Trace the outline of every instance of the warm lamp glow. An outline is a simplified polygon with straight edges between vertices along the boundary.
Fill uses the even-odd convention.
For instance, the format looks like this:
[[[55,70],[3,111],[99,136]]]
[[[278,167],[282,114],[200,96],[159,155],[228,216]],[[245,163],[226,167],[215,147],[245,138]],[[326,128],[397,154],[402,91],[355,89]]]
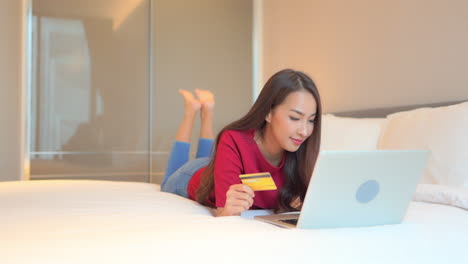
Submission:
[[[119,5],[116,5],[114,10],[113,11],[113,30],[116,31],[123,23],[134,11],[137,7],[141,5],[144,0],[128,0],[123,2],[122,3],[121,1]]]

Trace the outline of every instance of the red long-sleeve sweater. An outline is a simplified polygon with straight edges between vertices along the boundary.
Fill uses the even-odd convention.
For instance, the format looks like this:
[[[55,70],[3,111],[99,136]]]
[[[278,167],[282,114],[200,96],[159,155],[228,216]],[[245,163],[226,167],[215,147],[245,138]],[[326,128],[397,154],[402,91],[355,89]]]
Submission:
[[[226,202],[226,193],[231,185],[241,183],[239,176],[241,174],[246,174],[264,172],[270,172],[271,175],[277,187],[277,190],[267,191],[256,191],[252,209],[273,209],[277,207],[278,190],[284,185],[284,175],[282,170],[284,163],[284,157],[278,167],[271,165],[266,159],[260,151],[254,139],[255,130],[245,131],[240,131],[228,130],[223,133],[217,147],[214,171],[214,181],[215,187],[209,198],[209,202],[216,207],[224,207]],[[193,175],[188,185],[188,193],[190,199],[195,200],[196,192],[199,186],[204,167]]]

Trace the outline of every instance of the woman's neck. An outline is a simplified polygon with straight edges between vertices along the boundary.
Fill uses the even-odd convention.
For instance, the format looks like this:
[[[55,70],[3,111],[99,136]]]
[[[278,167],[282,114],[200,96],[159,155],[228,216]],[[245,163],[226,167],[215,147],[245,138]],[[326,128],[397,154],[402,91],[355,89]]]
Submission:
[[[263,155],[273,166],[277,166],[280,164],[283,157],[284,151],[276,142],[273,137],[272,132],[265,128],[264,132],[263,137],[259,131],[257,131],[256,130],[254,139]]]

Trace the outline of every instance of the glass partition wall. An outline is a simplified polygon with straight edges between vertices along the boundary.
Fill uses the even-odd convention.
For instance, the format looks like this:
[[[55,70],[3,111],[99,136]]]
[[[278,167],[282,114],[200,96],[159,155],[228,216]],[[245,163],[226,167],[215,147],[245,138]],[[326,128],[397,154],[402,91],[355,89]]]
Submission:
[[[31,0],[31,5],[28,61],[30,65],[28,96],[29,105],[28,122],[28,135],[30,179],[86,179],[161,182],[168,155],[183,113],[183,103],[178,93],[178,89],[194,90],[195,88],[212,90],[216,94],[217,108],[214,127],[215,133],[228,123],[247,111],[252,101],[252,2],[248,0],[154,0]],[[195,151],[199,125],[197,120],[194,128],[192,152]]]

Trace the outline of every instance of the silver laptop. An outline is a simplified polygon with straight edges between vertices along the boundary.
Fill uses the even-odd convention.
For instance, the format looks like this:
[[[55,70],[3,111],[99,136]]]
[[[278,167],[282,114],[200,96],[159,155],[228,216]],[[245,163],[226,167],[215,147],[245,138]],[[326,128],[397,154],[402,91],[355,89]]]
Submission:
[[[263,216],[255,216],[256,219],[284,227],[310,229],[321,228],[358,227],[401,223],[419,181],[424,171],[429,154],[427,150],[378,150],[374,151],[324,151],[320,153],[305,198],[301,212],[269,215]]]

